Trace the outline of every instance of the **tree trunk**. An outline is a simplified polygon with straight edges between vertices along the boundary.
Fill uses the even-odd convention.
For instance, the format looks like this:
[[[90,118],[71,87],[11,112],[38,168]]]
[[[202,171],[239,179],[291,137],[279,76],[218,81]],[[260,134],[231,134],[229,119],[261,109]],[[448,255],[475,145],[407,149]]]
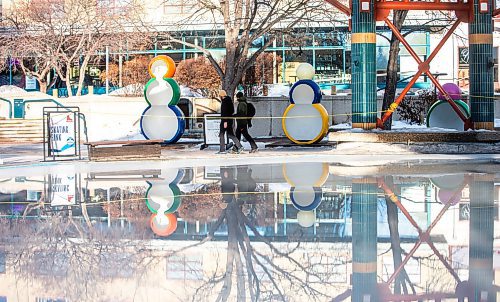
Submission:
[[[386,80],[385,90],[382,107],[382,111],[389,109],[390,105],[394,102],[396,94],[396,89],[398,78],[398,57],[400,49],[399,47],[400,43],[396,36],[392,33],[391,37],[389,53],[387,68],[386,73],[387,73]],[[394,24],[397,29],[401,30],[402,26],[407,15],[407,11],[394,11]],[[390,130],[392,125],[392,115],[384,124],[384,129]]]
[[[46,80],[41,81],[38,77],[37,80],[39,84],[40,88],[40,92],[45,93],[47,92],[47,85]]]
[[[69,97],[73,96],[72,89],[71,90],[70,75],[70,64],[67,64],[66,68],[65,77],[65,81],[67,89],[68,94],[68,98]]]
[[[80,96],[82,91],[85,77],[86,68],[90,59],[90,55],[85,55],[85,56],[81,66],[80,65],[79,75],[78,86],[76,94],[78,96]]]

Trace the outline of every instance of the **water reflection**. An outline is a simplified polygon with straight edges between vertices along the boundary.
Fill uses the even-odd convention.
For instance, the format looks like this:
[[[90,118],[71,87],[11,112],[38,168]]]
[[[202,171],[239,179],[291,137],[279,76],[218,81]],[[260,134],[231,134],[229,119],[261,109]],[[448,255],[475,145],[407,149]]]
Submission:
[[[0,301],[148,301],[169,296],[168,300],[215,301],[497,301],[500,281],[500,253],[498,219],[499,180],[498,166],[477,164],[471,173],[454,165],[436,164],[406,165],[386,167],[349,167],[326,163],[286,163],[286,164],[180,168],[160,167],[156,170],[137,170],[81,175],[58,174],[0,179]]]

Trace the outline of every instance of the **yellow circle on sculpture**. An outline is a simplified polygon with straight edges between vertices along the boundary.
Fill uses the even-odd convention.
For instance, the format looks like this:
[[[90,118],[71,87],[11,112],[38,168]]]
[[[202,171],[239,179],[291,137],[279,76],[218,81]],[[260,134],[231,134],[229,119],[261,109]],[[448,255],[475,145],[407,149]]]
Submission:
[[[316,143],[323,139],[328,132],[329,125],[328,124],[328,111],[320,104],[302,105],[290,104],[283,114],[282,125],[285,135],[293,142],[297,144],[303,145]],[[313,122],[317,124],[312,125],[315,137],[304,138],[310,133],[310,129],[306,129],[308,118],[311,124]],[[317,123],[317,118],[321,119],[321,124]],[[294,110],[294,108],[300,108],[300,110]]]
[[[326,163],[318,163],[290,163],[284,164],[282,169],[284,178],[292,187],[310,185],[313,187],[322,187],[328,179],[329,175],[329,165]]]
[[[311,64],[307,63],[303,63],[299,64],[296,70],[296,74],[299,80],[311,80],[314,78],[315,74],[315,70],[313,66]]]

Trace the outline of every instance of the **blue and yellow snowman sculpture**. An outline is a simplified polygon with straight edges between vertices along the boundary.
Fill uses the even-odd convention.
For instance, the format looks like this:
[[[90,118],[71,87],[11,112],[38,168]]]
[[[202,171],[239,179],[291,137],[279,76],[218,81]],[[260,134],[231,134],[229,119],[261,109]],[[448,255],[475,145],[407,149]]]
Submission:
[[[309,227],[313,226],[316,220],[315,210],[320,204],[322,200],[322,187],[327,180],[329,173],[329,166],[325,163],[288,163],[283,165],[283,175],[291,187],[289,194],[290,199],[294,207],[298,210],[297,219],[300,226],[305,227]]]
[[[184,115],[177,105],[180,98],[180,88],[176,81],[172,78],[176,70],[174,61],[168,56],[160,55],[151,60],[148,70],[152,78],[146,85],[144,93],[148,106],[142,114],[140,123],[141,127],[141,132],[146,139],[162,140],[166,143],[174,143],[178,141],[183,134],[185,129],[185,119]]]
[[[290,104],[283,114],[282,125],[285,135],[293,142],[297,144],[311,144],[319,142],[325,137],[328,132],[328,111],[320,104],[322,97],[320,87],[312,80],[315,74],[314,66],[306,63],[302,63],[297,68],[296,73],[299,80],[292,87],[290,91]]]
[[[149,187],[146,193],[146,204],[148,208],[152,213],[150,221],[150,226],[154,233],[160,236],[169,236],[177,229],[177,218],[175,214],[181,204],[181,192],[177,184],[184,178],[184,170],[172,168],[173,169],[162,169],[159,179],[155,179],[148,182]]]

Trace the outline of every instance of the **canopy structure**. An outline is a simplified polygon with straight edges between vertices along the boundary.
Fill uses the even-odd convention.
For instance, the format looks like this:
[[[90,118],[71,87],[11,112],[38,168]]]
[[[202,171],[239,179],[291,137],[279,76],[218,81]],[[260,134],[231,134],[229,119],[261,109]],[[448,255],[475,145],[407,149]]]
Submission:
[[[445,98],[458,116],[464,123],[464,130],[473,129],[494,129],[494,88],[493,69],[494,65],[493,50],[493,17],[500,15],[500,9],[494,9],[494,0],[462,0],[450,1],[434,0],[430,1],[408,0],[397,1],[383,0],[351,0],[348,7],[337,0],[325,0],[347,15],[351,17],[350,22],[352,50],[352,127],[365,129],[384,128],[384,122],[391,117],[410,89],[421,75],[426,74],[432,82]],[[377,118],[376,71],[376,54],[375,50],[376,42],[376,21],[384,21],[418,64],[418,71],[398,97],[381,116]],[[469,65],[471,118],[466,117],[436,78],[430,71],[430,64],[456,29],[463,22],[469,24]],[[412,48],[403,35],[390,20],[390,13],[395,10],[405,10],[450,11],[455,13],[456,19],[447,32],[428,58],[422,60]]]

